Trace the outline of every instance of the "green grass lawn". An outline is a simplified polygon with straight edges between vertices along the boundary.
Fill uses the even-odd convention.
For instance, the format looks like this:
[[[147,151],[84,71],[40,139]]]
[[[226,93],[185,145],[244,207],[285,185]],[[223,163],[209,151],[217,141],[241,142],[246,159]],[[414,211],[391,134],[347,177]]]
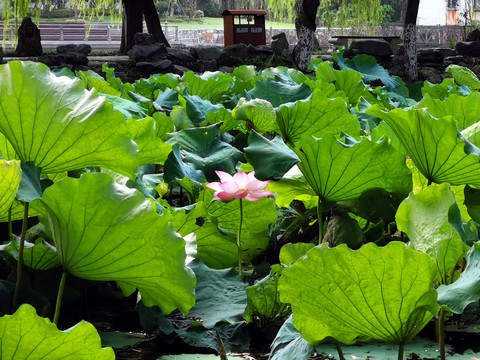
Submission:
[[[201,19],[192,21],[183,20],[179,18],[169,19],[165,17],[160,18],[163,27],[166,19],[170,25],[178,26],[178,29],[223,29],[223,18],[217,18],[205,17]],[[275,29],[277,28],[284,29],[294,29],[294,23],[286,23],[270,21],[266,21],[266,27],[267,29],[271,27]],[[67,21],[75,21],[71,19],[48,19],[40,18],[39,20],[43,22],[50,21],[56,21],[60,22]],[[103,19],[99,19],[93,20],[96,22],[109,22],[111,21],[110,17],[105,16]],[[114,21],[118,23],[118,19]]]

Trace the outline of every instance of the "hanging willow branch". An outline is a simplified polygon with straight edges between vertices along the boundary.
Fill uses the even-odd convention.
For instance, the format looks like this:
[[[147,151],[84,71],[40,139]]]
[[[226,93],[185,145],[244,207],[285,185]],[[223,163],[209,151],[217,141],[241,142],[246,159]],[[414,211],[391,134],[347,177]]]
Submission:
[[[5,43],[6,35],[14,29],[15,37],[14,41],[16,41],[18,27],[20,26],[21,22],[27,15],[38,19],[42,8],[52,8],[53,5],[51,0],[41,1],[43,0],[13,0],[0,0],[4,22],[4,34],[3,38]],[[118,0],[98,0],[94,1],[82,0],[70,0],[70,7],[80,16],[89,22],[94,18],[102,18],[105,14],[108,9],[113,19],[121,20],[121,2]]]

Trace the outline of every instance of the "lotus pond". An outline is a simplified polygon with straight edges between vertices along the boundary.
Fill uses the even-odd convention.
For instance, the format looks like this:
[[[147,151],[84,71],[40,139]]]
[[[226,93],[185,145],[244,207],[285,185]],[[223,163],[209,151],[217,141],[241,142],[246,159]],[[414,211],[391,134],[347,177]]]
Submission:
[[[315,59],[308,75],[282,66],[259,71],[245,64],[230,73],[162,74],[124,84],[106,64],[102,76],[90,71],[51,70],[40,63],[14,61],[0,66],[0,359],[199,359],[230,358],[286,360],[327,359],[476,359],[480,290],[480,233],[480,80],[469,70],[452,64],[446,71],[452,75],[440,84],[406,84],[363,54],[347,60],[338,52],[335,65]]]

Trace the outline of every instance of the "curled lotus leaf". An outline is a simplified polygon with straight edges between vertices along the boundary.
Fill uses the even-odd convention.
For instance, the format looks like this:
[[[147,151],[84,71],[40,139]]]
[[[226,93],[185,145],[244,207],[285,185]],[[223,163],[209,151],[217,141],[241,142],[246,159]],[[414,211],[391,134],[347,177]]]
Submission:
[[[138,163],[137,157],[138,149],[131,137],[122,114],[113,110],[113,106],[105,101],[105,97],[99,95],[93,90],[88,92],[80,79],[71,79],[65,76],[57,77],[45,65],[38,63],[14,61],[0,67],[0,131],[5,136],[16,155],[23,163],[31,162],[45,173],[55,173],[92,166],[109,168],[125,175],[134,176]],[[8,151],[9,157],[13,156],[12,151]]]
[[[186,314],[195,302],[193,291],[195,280],[194,274],[185,264],[185,241],[177,235],[170,223],[170,214],[158,215],[153,204],[137,190],[115,183],[109,175],[101,173],[85,173],[80,179],[66,178],[49,187],[44,193],[42,200],[48,216],[46,221],[49,228],[63,268],[69,273],[80,278],[99,281],[116,281],[125,295],[130,295],[137,287],[146,306],[158,305],[166,314],[177,308]]]

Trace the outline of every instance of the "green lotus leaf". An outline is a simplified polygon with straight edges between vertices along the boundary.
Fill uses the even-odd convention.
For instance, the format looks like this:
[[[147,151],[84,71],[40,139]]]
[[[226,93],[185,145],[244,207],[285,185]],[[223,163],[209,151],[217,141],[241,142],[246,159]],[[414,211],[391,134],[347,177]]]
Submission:
[[[137,119],[146,117],[148,113],[147,109],[140,104],[134,101],[116,96],[105,94],[101,94],[106,97],[107,101],[112,104],[114,109],[120,112],[124,115],[125,119],[127,120],[133,117]]]
[[[431,115],[436,118],[440,118],[449,115],[451,115],[457,123],[459,132],[478,122],[480,115],[480,93],[474,92],[467,96],[462,96],[458,94],[452,94],[445,99],[446,100],[435,99],[428,96],[424,97],[416,106],[418,108],[426,107]]]
[[[445,72],[452,74],[453,77],[456,83],[460,85],[464,85],[468,86],[471,90],[480,90],[480,81],[473,71],[468,68],[453,64],[448,66]]]
[[[219,111],[223,106],[219,104],[213,104],[210,100],[206,100],[197,95],[192,96],[184,92],[183,97],[185,103],[184,108],[185,106],[186,113],[191,122],[196,126],[200,125],[202,122],[206,121],[206,115],[211,112],[215,112]]]
[[[438,312],[437,294],[432,285],[436,270],[434,261],[427,255],[409,248],[402,242],[391,242],[383,248],[370,242],[354,252],[344,244],[331,249],[326,246],[318,246],[309,251],[305,256],[283,271],[279,284],[281,300],[292,305],[294,325],[309,343],[317,344],[330,336],[345,345],[372,339],[391,343],[402,344],[413,338]]]
[[[172,212],[173,218],[171,221],[173,226],[178,233],[182,236],[186,236],[194,231],[204,224],[204,219],[207,215],[207,212],[204,201],[199,201],[192,206],[188,206],[185,208],[177,208]]]
[[[174,124],[175,129],[177,130],[181,130],[193,128],[195,127],[195,125],[189,117],[186,110],[183,106],[175,106],[173,110],[170,114],[170,117]],[[200,121],[203,119],[199,119]]]
[[[415,249],[426,253],[430,255],[435,259],[439,276],[438,281],[442,284],[448,284],[454,281],[455,268],[457,264],[464,256],[464,245],[459,235],[449,221],[449,216],[452,206],[456,206],[455,193],[450,189],[448,184],[442,184],[440,185],[427,187],[417,194],[411,193],[400,205],[397,212],[396,219],[398,229],[406,233]]]
[[[166,114],[158,112],[157,112],[153,114],[153,118],[155,122],[156,134],[157,137],[164,141],[168,140],[167,139],[167,134],[175,131],[175,126],[171,117],[170,117]]]
[[[458,87],[453,78],[447,78],[441,82],[443,83],[437,84],[433,84],[427,81],[425,81],[424,85],[421,90],[423,96],[428,96],[434,99],[438,99],[442,100],[447,98],[451,94],[459,94],[463,96],[467,96],[472,92],[469,88],[464,85]]]
[[[111,95],[117,97],[121,95],[119,91],[111,86],[102,76],[91,70],[86,71],[77,71],[76,73],[77,77],[81,79],[84,83],[86,88],[90,90],[95,88],[99,93]],[[57,72],[55,76],[60,76]],[[68,77],[75,78],[70,76]]]
[[[387,113],[374,106],[368,112],[384,120],[393,130],[395,134],[404,147],[416,166],[429,181],[439,183],[449,183],[453,185],[461,185],[468,184],[475,187],[480,187],[480,149],[469,143],[459,134],[455,120],[448,116],[437,119],[430,116],[426,109],[415,109],[407,110],[396,109]]]
[[[255,130],[261,133],[273,131],[277,128],[275,111],[270,102],[262,99],[255,99],[248,101],[242,98],[237,105],[232,111],[232,117],[236,120],[241,120],[248,121]]]
[[[269,226],[277,221],[277,213],[273,199],[264,198],[254,202],[243,201],[243,218],[241,238],[242,252],[244,257],[249,260],[260,253],[267,248],[269,241],[268,232]],[[240,206],[239,201],[222,202],[218,200],[213,200],[207,208],[208,213],[214,218],[218,227],[233,234],[237,234],[240,223]]]
[[[247,296],[245,292],[246,285],[238,274],[234,269],[227,269],[217,270],[211,269],[205,265],[202,261],[195,260],[190,264],[197,277],[196,294],[196,303],[189,314],[189,316],[202,319],[202,324],[205,328],[210,329],[214,327],[218,322],[227,322],[232,324],[242,322],[245,309],[247,302]]]
[[[286,172],[292,168],[299,160],[298,156],[284,143],[282,138],[278,136],[271,140],[266,138],[254,131],[252,131],[248,138],[249,147],[244,148],[245,156],[248,161],[255,169],[255,178],[262,180],[273,179],[277,180],[282,178]]]
[[[68,330],[62,331],[58,330],[56,325],[52,323],[47,319],[38,316],[34,308],[28,304],[24,304],[12,315],[6,315],[0,318],[0,358],[12,360],[35,359],[66,360],[115,359],[113,348],[102,348],[100,337],[91,323],[81,322]]]
[[[467,266],[458,279],[452,284],[446,285],[442,285],[437,289],[438,293],[438,303],[441,305],[446,305],[453,312],[459,314],[463,313],[464,309],[471,303],[476,302],[480,299],[480,283],[478,280],[480,276],[480,243],[476,242],[472,247],[468,253],[467,258]]]
[[[250,98],[257,99],[262,99],[271,103],[273,107],[277,107],[283,104],[299,100],[306,99],[311,95],[311,89],[305,84],[288,84],[270,79],[256,81],[254,88],[246,93]]]
[[[305,177],[297,166],[294,166],[290,171],[285,174],[281,180],[272,182],[267,186],[267,190],[277,193],[276,199],[276,203],[279,208],[284,207],[288,207],[293,200],[298,200],[306,202],[312,201],[316,194]]]
[[[299,360],[308,360],[314,351],[314,346],[310,344],[303,338],[298,330],[293,326],[293,316],[290,315],[279,330],[271,346],[271,351],[270,360],[288,360],[292,359]]]
[[[148,117],[144,119],[136,119],[132,118],[126,122],[133,139],[137,144],[139,150],[138,159],[139,166],[150,164],[158,164],[163,165],[172,149],[172,145],[164,143],[161,139],[156,136],[156,124],[152,117]]]
[[[259,72],[259,77],[274,79],[281,82],[292,85],[304,83],[309,77],[304,74],[300,71],[296,69],[285,67],[287,66],[279,66],[267,68]]]
[[[23,257],[25,266],[34,270],[48,270],[60,266],[60,260],[58,256],[57,251],[52,245],[48,244],[45,240],[38,238],[35,243],[25,242]],[[19,240],[17,237],[16,240],[4,245],[0,245],[0,251],[7,251],[12,254],[18,260],[19,248]]]
[[[227,73],[215,72],[206,72],[199,76],[189,70],[184,75],[182,79],[187,85],[186,89],[190,95],[197,95],[203,99],[215,102],[223,94],[228,92],[233,81],[232,75]]]
[[[23,219],[24,215],[24,203],[16,199],[12,202],[11,219],[12,221],[19,220]],[[28,214],[29,217],[37,216],[42,213],[43,209],[44,208],[35,201],[32,203],[30,203]],[[0,222],[8,222],[8,211],[4,213],[0,213]]]
[[[355,136],[360,133],[360,125],[356,117],[350,113],[344,100],[340,98],[334,99],[328,99],[319,89],[314,90],[311,100],[305,101],[299,101],[281,106],[277,114],[277,121],[281,134],[287,143],[293,143],[297,142],[305,135],[311,135],[317,137],[321,137],[332,134],[339,137],[342,131]]]
[[[208,222],[194,230],[196,240],[195,241],[197,252],[196,258],[202,260],[209,267],[215,269],[222,269],[234,267],[238,262],[238,248],[236,242],[236,234],[230,233],[220,232],[217,226],[212,223]]]
[[[106,62],[102,66],[102,72],[104,72],[106,81],[115,89],[120,91],[123,90],[123,84],[121,79],[116,77],[114,71],[115,73],[115,68],[110,68]]]
[[[3,217],[7,215],[9,210],[12,205],[18,190],[22,175],[21,171],[20,162],[15,160],[8,161],[4,160],[0,160],[0,217]]]
[[[251,90],[254,86],[255,82],[261,79],[257,74],[257,71],[255,70],[255,66],[251,65],[242,65],[237,67],[233,70],[232,74],[234,78],[234,83],[231,91],[235,94],[242,94],[246,91]]]
[[[223,269],[235,266],[238,262],[238,248],[236,242],[236,234],[231,233],[224,231],[220,232],[218,228],[214,223],[207,221],[208,214],[205,205],[205,201],[211,202],[211,198],[196,203],[192,210],[190,205],[187,209],[182,209],[174,213],[172,224],[177,232],[184,236],[193,232],[195,235],[196,254],[195,258],[200,259],[209,267],[215,269]]]
[[[242,121],[234,119],[231,112],[225,108],[221,108],[218,112],[213,112],[207,113],[206,118],[207,120],[206,125],[211,125],[221,123],[220,130],[222,134],[230,131],[239,127],[242,123]]]
[[[333,69],[331,63],[327,62],[323,62],[316,65],[315,81],[319,81],[322,83],[332,83],[337,91],[342,91],[349,105],[354,105],[359,101],[367,89],[362,81],[363,75],[358,72],[345,69],[340,71]],[[314,81],[310,86],[316,87]]]
[[[411,174],[405,164],[405,159],[403,155],[392,148],[386,140],[381,143],[374,143],[365,138],[354,145],[347,145],[336,139],[332,134],[321,139],[317,139],[311,136],[303,138],[300,149],[296,151],[301,160],[298,165],[309,184],[315,192],[322,200],[335,201],[348,200],[358,198],[364,191],[374,188],[380,188],[392,193],[403,194],[408,194],[411,188]]]
[[[168,88],[163,92],[161,90],[158,94],[157,99],[153,102],[153,106],[155,110],[159,111],[163,111],[167,110],[169,111],[173,110],[173,106],[179,105],[179,101],[178,94],[175,90]]]
[[[286,266],[290,266],[296,261],[307,253],[311,249],[316,245],[309,243],[289,243],[282,246],[279,256],[280,263]]]
[[[243,154],[238,150],[226,142],[221,141],[220,136],[220,129],[218,125],[211,125],[213,126],[183,130],[169,135],[167,143],[179,145],[182,157],[184,161],[195,165],[197,170],[202,170],[206,177],[210,181],[214,181],[218,178],[215,173],[215,170],[221,170],[230,173],[234,173],[236,163],[243,159]]]
[[[17,159],[18,160],[19,158],[16,153],[15,150],[10,143],[2,133],[0,133],[0,157],[11,160]]]
[[[164,169],[165,170],[164,177],[165,182],[170,183],[175,181],[185,188],[189,193],[193,194],[195,188],[201,188],[205,178],[204,173],[200,170],[196,170],[196,167],[192,164],[184,162],[182,154],[180,152],[180,148],[178,144],[174,144],[173,147],[173,151],[169,154],[168,158],[165,162]]]
[[[148,306],[158,305],[166,314],[177,308],[185,314],[194,304],[193,288],[195,281],[192,271],[185,266],[185,242],[176,234],[168,220],[169,216],[161,216],[157,214],[153,205],[140,192],[115,183],[109,175],[101,173],[86,173],[79,179],[67,178],[53,185],[45,191],[42,200],[48,215],[48,224],[63,267],[69,273],[79,278],[102,281],[116,281],[126,296],[138,288],[142,296],[142,301]]]
[[[253,322],[258,326],[263,327],[276,320],[289,314],[289,307],[280,301],[277,289],[278,285],[278,281],[281,275],[283,268],[279,263],[271,266],[270,274],[253,285],[246,288],[246,292],[248,300],[245,310],[245,320],[250,323]]]
[[[379,65],[374,57],[370,55],[362,54],[356,56],[352,59],[344,59],[342,53],[338,53],[335,55],[335,59],[341,69],[347,69],[351,70],[356,71],[363,75],[363,79],[367,82],[379,80],[387,87],[394,88],[400,84],[391,76],[389,74],[388,70]]]
[[[11,62],[0,67],[0,129],[14,149],[21,162],[32,162],[45,173],[53,173],[93,166],[106,167],[128,176],[134,176],[137,165],[137,146],[131,139],[123,115],[113,110],[112,106],[94,92],[85,90],[80,79],[73,80],[66,77],[55,77],[44,64],[29,62]],[[18,106],[21,99],[22,106]]]
[[[33,200],[41,198],[44,190],[54,182],[46,177],[41,175],[41,169],[37,167],[32,162],[28,162],[21,165],[22,173],[22,178],[18,189],[16,199],[27,202],[32,202]]]

